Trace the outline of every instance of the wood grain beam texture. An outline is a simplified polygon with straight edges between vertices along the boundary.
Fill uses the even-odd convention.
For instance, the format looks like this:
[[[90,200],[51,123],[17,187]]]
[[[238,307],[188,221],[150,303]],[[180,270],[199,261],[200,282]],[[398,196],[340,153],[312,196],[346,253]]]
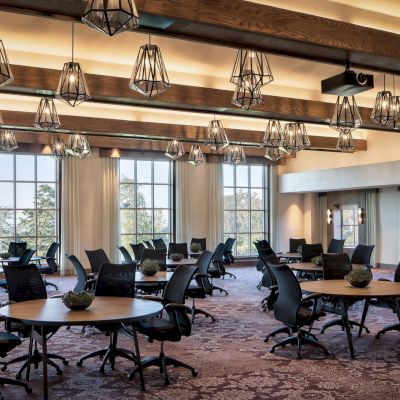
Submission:
[[[254,48],[281,55],[342,65],[349,59],[352,65],[373,70],[400,73],[400,67],[400,35],[330,19],[241,0],[135,0],[141,19],[141,26],[139,30],[156,34],[234,47]],[[0,6],[0,10],[45,16],[46,17],[79,21],[86,4],[80,0],[68,0],[64,1],[50,0],[2,0]]]
[[[125,78],[92,74],[85,74],[89,89],[92,97],[91,101],[134,106],[220,114],[268,119],[273,118],[283,120],[291,120],[308,123],[327,125],[334,112],[335,105],[332,103],[274,96],[263,95],[263,103],[248,111],[239,108],[231,104],[232,91],[191,86],[173,84],[170,90],[158,96],[154,99],[149,99],[130,89],[128,85],[129,79]],[[12,65],[11,67],[14,74],[14,81],[0,89],[0,93],[11,93],[42,96],[44,92],[52,95],[56,91],[60,74],[59,70],[26,66]],[[398,132],[388,126],[384,127],[374,123],[370,120],[371,108],[358,107],[363,121],[363,127],[368,129]]]
[[[96,140],[96,147],[137,149],[138,143],[142,143],[139,147],[147,150],[165,150],[165,140],[176,137],[186,140],[204,142],[207,132],[207,126],[196,126],[135,121],[60,115],[61,129],[68,132],[79,131],[87,133]],[[5,125],[21,131],[31,130],[35,113],[12,111],[6,110],[2,112]],[[242,143],[251,143],[255,145],[262,142],[264,132],[234,129],[226,129],[227,134],[230,141]],[[310,136],[311,149],[334,150],[337,142],[337,137]],[[22,136],[21,139],[40,140],[41,145],[48,143],[48,134],[41,132],[29,133],[33,135]],[[246,153],[258,156],[265,153],[265,149],[254,147],[247,147]],[[356,151],[365,151],[367,147],[367,141],[356,139]],[[146,136],[155,139],[153,145],[151,140],[146,139]],[[190,149],[191,144],[186,142],[186,148]],[[204,151],[209,153],[209,148],[204,146]],[[145,138],[139,139],[139,135]]]

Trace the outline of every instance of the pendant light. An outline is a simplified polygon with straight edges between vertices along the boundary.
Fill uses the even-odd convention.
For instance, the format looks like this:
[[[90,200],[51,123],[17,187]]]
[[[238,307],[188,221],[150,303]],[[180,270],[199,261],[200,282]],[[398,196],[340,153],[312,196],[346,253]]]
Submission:
[[[191,150],[189,156],[189,163],[195,166],[197,166],[205,163],[205,161],[204,156],[200,147],[198,144],[194,144],[193,146],[192,144]]]
[[[151,44],[149,35],[149,43],[140,47],[133,71],[129,86],[133,90],[150,98],[166,91],[171,87],[160,49],[158,46]]]
[[[240,82],[236,85],[235,89],[231,103],[243,109],[248,110],[256,106],[257,105],[262,103],[262,96],[261,91],[259,87],[251,88]]]
[[[0,40],[0,86],[3,86],[8,84],[12,82],[14,79],[9,63],[6,51],[5,50],[2,40]]]
[[[67,154],[73,156],[83,159],[84,158],[91,155],[91,151],[89,143],[87,139],[83,134],[77,132],[70,135],[65,149]]]
[[[0,150],[10,152],[18,148],[19,147],[14,132],[10,130],[5,130],[0,133]]]
[[[183,156],[185,153],[184,148],[182,143],[180,142],[179,142],[176,138],[171,141],[168,142],[167,148],[165,154],[167,156],[174,160],[176,160]]]
[[[252,90],[257,87],[260,88],[273,81],[273,75],[266,54],[258,51],[239,49],[236,58],[232,74],[230,80],[233,84],[237,85],[243,83],[247,88]]]
[[[377,93],[373,109],[372,110],[370,118],[373,121],[384,126],[394,121],[395,116],[395,110],[393,104],[393,100],[392,93],[386,90],[386,76],[384,73],[384,90]]]
[[[226,148],[224,155],[224,162],[227,163],[236,165],[247,162],[246,161],[246,157],[243,146],[237,145],[230,145],[230,146]]]
[[[339,131],[340,132],[350,132],[361,127],[362,121],[356,102],[354,96],[348,97],[344,95],[342,100],[339,95],[337,98],[334,114],[331,120],[330,125],[331,128]]]
[[[336,148],[342,152],[353,152],[355,149],[355,143],[351,133],[351,131],[341,131],[339,137],[336,147]]]
[[[210,121],[208,126],[207,137],[205,141],[205,145],[209,147],[213,150],[217,151],[222,149],[229,145],[229,142],[224,128],[220,120],[216,120],[214,114],[214,119]]]
[[[74,23],[72,23],[72,58],[70,62],[65,63],[62,72],[55,97],[59,100],[73,107],[81,103],[90,99],[90,95],[84,74],[78,62],[74,62]]]
[[[290,154],[294,154],[294,153],[304,149],[305,148],[310,146],[310,141],[304,124],[297,122],[293,122],[291,123],[287,123],[284,128],[284,143],[282,147]]]
[[[280,147],[267,147],[266,149],[266,153],[264,157],[272,161],[277,161],[282,158],[284,157],[285,153],[287,153],[285,150]]]
[[[139,17],[134,0],[89,0],[87,4],[85,12],[81,19],[88,26],[110,36],[123,32],[127,30],[132,30],[139,27]]]
[[[393,93],[391,97],[392,104],[391,105],[393,110],[391,114],[393,114],[393,118],[388,121],[387,125],[392,127],[394,129],[399,129],[400,127],[400,97],[396,95],[395,75],[392,76],[393,80]]]
[[[45,131],[49,131],[57,129],[61,126],[59,119],[53,99],[49,98],[41,98],[34,121],[34,126],[41,129]]]
[[[55,138],[51,146],[52,150],[51,157],[57,159],[57,160],[61,160],[69,156],[67,155],[65,144],[61,138]]]
[[[276,120],[269,120],[266,129],[263,140],[264,145],[268,146],[275,147],[283,146],[284,142],[284,136],[280,121]]]

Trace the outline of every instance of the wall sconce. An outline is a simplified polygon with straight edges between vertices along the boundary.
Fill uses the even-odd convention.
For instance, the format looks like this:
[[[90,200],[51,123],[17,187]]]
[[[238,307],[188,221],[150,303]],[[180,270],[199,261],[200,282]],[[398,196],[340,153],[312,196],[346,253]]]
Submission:
[[[328,225],[332,224],[333,218],[333,212],[331,208],[328,208],[327,211],[327,223]]]
[[[358,224],[361,225],[359,224],[364,224],[365,222],[365,210],[362,208],[358,208]]]

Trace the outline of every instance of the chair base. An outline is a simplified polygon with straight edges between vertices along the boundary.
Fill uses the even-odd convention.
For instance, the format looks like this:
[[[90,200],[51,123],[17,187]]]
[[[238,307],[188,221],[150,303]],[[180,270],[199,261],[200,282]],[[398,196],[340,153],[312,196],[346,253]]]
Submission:
[[[323,334],[326,329],[333,326],[340,326],[343,332],[345,329],[345,327],[343,318],[338,318],[332,320],[325,323],[321,329],[320,333]],[[365,329],[366,333],[370,333],[369,329],[364,325],[362,325],[359,323],[355,321],[350,320],[349,323],[350,327],[358,326],[362,329]]]
[[[194,368],[180,361],[170,357],[164,356],[166,355],[162,351],[158,357],[147,357],[142,361],[141,366],[142,369],[147,368],[151,366],[155,366],[159,368],[161,373],[164,375],[164,385],[169,385],[170,383],[168,375],[167,366],[172,365],[175,367],[181,367],[187,369],[191,371],[193,377],[197,377],[198,373]],[[134,377],[135,373],[139,371],[139,367],[137,367],[131,371],[128,377],[131,381]]]
[[[300,329],[297,334],[284,339],[277,343],[271,348],[270,353],[274,353],[276,348],[285,346],[289,344],[292,345],[297,345],[297,349],[298,351],[297,355],[297,359],[301,359],[301,349],[303,345],[311,345],[320,349],[324,351],[325,355],[329,356],[330,352],[321,344],[316,340],[315,336],[306,331]]]
[[[43,361],[43,357],[37,348],[35,348],[29,360],[29,354],[24,355],[14,359],[8,362],[4,362],[1,371],[5,371],[9,365],[25,361],[21,367],[16,375],[16,380],[22,379],[22,374],[25,369],[27,370],[26,375],[26,380],[29,381],[30,377],[30,372],[28,366],[33,365],[35,369],[39,369],[39,364]],[[49,365],[56,369],[56,374],[61,375],[63,371],[60,368],[52,359],[61,360],[66,367],[68,365],[68,361],[64,357],[54,354],[48,353],[47,356],[48,360],[47,361],[48,365]]]
[[[236,276],[232,273],[225,271],[226,272],[222,275],[222,279],[226,278],[225,277],[225,275],[229,275],[228,276],[233,278],[236,279]]]
[[[384,334],[389,331],[399,331],[400,333],[400,323],[394,323],[396,324],[392,324],[385,327],[381,330],[375,335],[375,338],[378,339],[380,338],[380,335]]]
[[[46,281],[45,284],[47,286],[51,286],[55,288],[57,290],[58,290],[58,286],[55,284],[51,282]]]
[[[278,328],[268,334],[264,340],[264,342],[268,342],[268,341],[271,337],[275,337],[278,334],[282,333],[286,333],[288,336],[289,337],[293,335],[293,330],[287,326],[283,326],[283,327]]]
[[[10,385],[19,386],[24,388],[26,393],[31,394],[32,392],[32,388],[27,384],[23,382],[16,380],[8,378],[2,377],[0,377],[0,386],[6,385]],[[0,400],[3,400],[4,398],[0,392]]]
[[[121,357],[129,360],[136,364],[138,363],[138,360],[134,353],[128,350],[116,347],[117,343],[117,332],[113,332],[110,336],[110,344],[107,348],[95,351],[88,354],[84,356],[77,362],[77,366],[83,366],[83,361],[94,357],[98,357],[102,358],[102,363],[100,367],[99,372],[103,374],[105,373],[105,365],[109,362],[111,367],[111,371],[115,369],[115,361],[116,357]]]
[[[213,290],[219,290],[221,294],[222,293],[225,293],[225,295],[228,295],[228,291],[222,288],[218,287],[214,285],[213,286]]]
[[[216,322],[216,318],[212,315],[206,311],[202,309],[198,308],[193,305],[191,309],[191,321],[193,324],[195,320],[195,316],[198,314],[201,314],[205,316],[207,318],[211,318],[212,322]],[[189,314],[189,311],[188,312]]]

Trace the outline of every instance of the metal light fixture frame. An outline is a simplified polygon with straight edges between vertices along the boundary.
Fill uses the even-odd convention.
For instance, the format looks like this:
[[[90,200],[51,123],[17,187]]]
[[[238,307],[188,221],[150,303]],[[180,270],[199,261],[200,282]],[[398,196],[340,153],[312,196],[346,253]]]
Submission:
[[[72,23],[72,60],[64,64],[55,97],[59,100],[73,107],[74,107],[85,101],[89,100],[91,98],[90,94],[83,71],[79,63],[74,62],[74,23]]]
[[[285,125],[284,130],[284,143],[282,147],[290,154],[293,154],[306,148],[311,145],[304,123],[296,122],[290,122]]]
[[[184,147],[182,142],[179,142],[177,138],[172,139],[174,140],[168,142],[167,147],[165,154],[168,157],[174,160],[176,160],[182,157],[185,153]]]
[[[224,162],[227,163],[235,165],[241,164],[246,162],[246,157],[245,152],[243,146],[235,144],[236,145],[232,145],[228,146],[225,150],[224,157]]]
[[[7,54],[2,40],[0,40],[0,87],[8,84],[12,82],[14,79],[13,73],[12,73]]]
[[[263,144],[266,146],[277,147],[283,146],[284,142],[284,134],[280,121],[276,120],[269,120],[266,129],[263,140]]]
[[[63,138],[55,138],[52,143],[51,146],[52,151],[51,156],[53,158],[58,159],[56,160],[61,160],[67,157],[68,157],[68,153],[66,151],[66,147],[62,139]]]
[[[5,130],[0,132],[0,150],[10,152],[17,149],[19,147],[14,132],[10,130]]]
[[[190,164],[195,166],[196,167],[205,163],[205,159],[202,151],[199,145],[197,144],[193,144],[190,151],[189,158],[188,160]]]
[[[392,123],[396,117],[395,112],[395,108],[393,104],[393,99],[392,92],[386,89],[386,74],[384,74],[384,90],[377,93],[375,101],[370,117],[372,121],[381,125],[385,126]]]
[[[53,99],[49,98],[41,98],[35,117],[33,125],[36,127],[45,131],[49,131],[57,129],[61,126],[57,111],[54,103]]]
[[[132,30],[139,27],[139,15],[134,0],[89,0],[86,7],[84,14],[81,19],[85,24],[94,29],[109,36],[112,36],[128,30]]]
[[[222,123],[220,120],[215,119],[214,115],[214,119],[210,121],[208,127],[207,132],[207,136],[205,141],[205,145],[215,151],[218,151],[223,149],[229,145],[229,141]]]
[[[336,149],[342,152],[346,153],[350,153],[354,151],[356,147],[354,139],[353,139],[351,131],[341,131],[339,135],[338,141],[336,147]]]
[[[150,98],[165,92],[171,88],[166,68],[163,59],[161,51],[158,46],[151,43],[149,37],[149,43],[140,47],[133,70],[129,86],[131,89]]]
[[[264,157],[269,160],[275,162],[283,158],[286,153],[287,155],[287,153],[283,148],[279,147],[267,147],[266,150],[266,152]]]
[[[66,145],[65,150],[67,154],[81,159],[91,155],[91,150],[89,142],[86,137],[86,136],[79,132],[75,132],[69,136],[68,141]]]
[[[334,114],[332,118],[330,123],[330,127],[340,132],[351,132],[361,127],[362,125],[362,120],[354,96],[348,97],[344,95],[342,99],[339,95],[336,102]]]
[[[245,110],[249,110],[258,105],[262,103],[262,95],[261,91],[259,87],[250,88],[241,82],[239,82],[235,87],[235,89],[231,103]]]

